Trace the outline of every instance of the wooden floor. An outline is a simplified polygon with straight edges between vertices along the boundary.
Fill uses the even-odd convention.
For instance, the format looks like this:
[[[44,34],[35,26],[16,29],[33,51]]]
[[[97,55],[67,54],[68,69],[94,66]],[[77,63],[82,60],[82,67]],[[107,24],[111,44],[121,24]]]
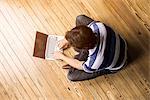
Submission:
[[[0,0],[0,100],[7,100],[9,99],[14,100],[18,99],[21,100],[23,99],[27,100],[31,99],[34,100],[38,99],[59,100],[150,100],[150,41],[150,0]],[[36,58],[32,56],[33,54],[34,43],[36,31],[40,31],[49,34],[55,34],[64,35],[66,31],[74,27],[75,23],[76,16],[80,14],[85,14],[110,26],[116,31],[120,34],[125,37],[128,42],[129,50],[129,60],[130,62],[125,69],[115,74],[101,76],[95,79],[87,81],[79,82],[72,82],[68,80],[66,76],[68,70],[63,70],[61,67],[64,62],[54,61],[48,61]],[[65,52],[71,56],[75,53],[71,50]]]

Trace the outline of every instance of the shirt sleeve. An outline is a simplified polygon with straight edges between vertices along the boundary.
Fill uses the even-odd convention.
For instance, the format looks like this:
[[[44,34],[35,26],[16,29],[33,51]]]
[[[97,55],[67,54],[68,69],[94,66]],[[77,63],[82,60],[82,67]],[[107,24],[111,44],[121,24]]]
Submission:
[[[84,71],[88,73],[93,73],[93,71],[89,70],[89,69],[86,65],[86,63],[85,65],[84,62],[82,66]]]
[[[96,71],[96,69],[92,69],[92,64],[90,63],[94,63],[95,59],[94,61],[93,57],[88,57],[88,60],[83,63],[82,66],[84,71],[88,73],[94,73],[92,72]]]

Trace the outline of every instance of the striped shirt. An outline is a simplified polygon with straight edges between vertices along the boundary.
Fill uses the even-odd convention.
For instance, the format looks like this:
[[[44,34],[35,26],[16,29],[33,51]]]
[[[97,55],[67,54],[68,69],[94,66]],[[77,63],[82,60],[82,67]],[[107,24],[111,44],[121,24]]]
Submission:
[[[109,69],[111,71],[116,71],[123,67],[126,61],[127,57],[127,48],[126,41],[112,30],[111,28],[107,26],[102,23],[93,21],[88,25],[96,35],[98,37],[98,41],[97,45],[92,49],[89,49],[89,53],[87,61],[84,62],[82,66],[85,72],[91,73],[105,69]]]

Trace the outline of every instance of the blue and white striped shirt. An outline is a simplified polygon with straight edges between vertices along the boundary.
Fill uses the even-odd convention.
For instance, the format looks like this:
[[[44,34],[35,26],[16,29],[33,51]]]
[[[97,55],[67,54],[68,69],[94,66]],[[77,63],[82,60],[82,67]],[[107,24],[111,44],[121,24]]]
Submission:
[[[112,71],[115,71],[120,69],[121,68],[122,68],[126,61],[127,57],[127,48],[126,41],[117,34],[109,27],[105,25],[102,23],[93,21],[88,25],[96,35],[98,37],[99,37],[97,45],[92,49],[89,49],[89,53],[87,61],[84,62],[82,66],[85,72],[92,73],[96,71],[99,71],[104,69],[108,69]]]

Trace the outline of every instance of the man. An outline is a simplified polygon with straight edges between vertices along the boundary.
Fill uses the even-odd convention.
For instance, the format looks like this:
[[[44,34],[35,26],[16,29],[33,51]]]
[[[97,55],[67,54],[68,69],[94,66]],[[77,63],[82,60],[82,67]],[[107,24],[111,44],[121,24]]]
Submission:
[[[72,81],[79,81],[91,79],[101,75],[107,74],[114,73],[118,71],[123,68],[123,67],[126,63],[127,55],[127,48],[126,41],[113,31],[111,28],[104,24],[94,20],[84,15],[78,15],[76,19],[76,27],[67,32],[66,31],[65,39],[61,41],[60,40],[59,47],[65,49],[70,46],[72,46],[79,54],[77,55],[73,58],[68,57],[62,53],[60,52],[56,52],[55,51],[54,56],[56,59],[60,59],[64,61],[69,64],[70,68],[69,69],[68,75],[68,79]]]

